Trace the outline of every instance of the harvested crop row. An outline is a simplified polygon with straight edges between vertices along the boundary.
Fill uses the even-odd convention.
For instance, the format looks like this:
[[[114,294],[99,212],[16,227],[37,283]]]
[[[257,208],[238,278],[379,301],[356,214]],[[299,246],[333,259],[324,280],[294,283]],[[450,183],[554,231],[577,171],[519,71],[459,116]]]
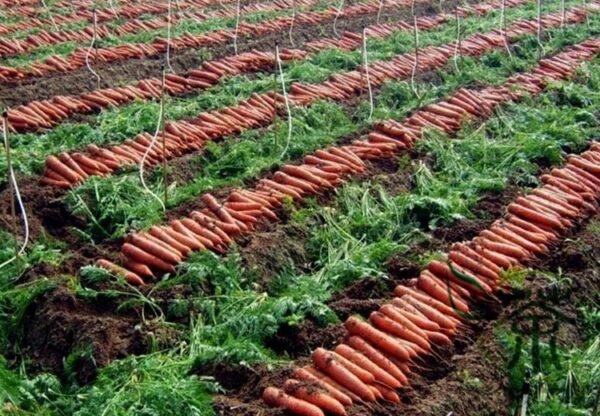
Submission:
[[[384,400],[400,403],[400,399],[395,390],[409,383],[416,361],[432,352],[436,346],[443,348],[451,344],[465,323],[465,316],[469,314],[473,305],[494,294],[502,285],[501,274],[509,269],[521,267],[549,250],[569,228],[597,212],[600,195],[600,143],[593,142],[590,149],[580,155],[570,155],[562,168],[555,168],[541,177],[543,185],[508,205],[506,215],[469,242],[455,244],[448,253],[446,262],[434,260],[408,286],[400,285],[394,289],[394,297],[369,315],[368,322],[353,316],[345,321],[346,340],[330,351],[320,348],[312,354],[312,364],[295,370],[292,377],[283,384],[283,389],[268,386],[263,393],[263,399],[269,405],[286,409],[297,415],[323,415],[327,413],[344,415],[353,402]],[[559,59],[545,68],[563,68],[569,64]]]
[[[278,107],[284,103],[284,96],[272,92],[264,95],[255,95],[235,106],[221,110],[201,114],[194,120],[166,123],[166,133],[158,139],[165,144],[166,153],[152,148],[146,161],[147,165],[156,165],[165,158],[170,158],[202,148],[205,142],[220,139],[228,135],[271,123]],[[148,134],[140,134],[134,139],[108,149],[90,146],[88,155],[79,152],[72,155],[64,153],[57,157],[51,156],[47,159],[45,172],[41,180],[43,184],[69,188],[81,182],[91,175],[105,175],[125,165],[139,164],[153,138]],[[300,105],[308,105],[319,99],[346,99],[364,90],[365,86],[361,72],[355,71],[333,75],[328,81],[317,85],[292,84],[289,95],[290,102]],[[409,78],[415,64],[415,57],[412,53],[398,56],[387,62],[376,62],[370,65],[369,70],[372,86],[378,86],[389,80]],[[461,53],[470,56],[479,56],[487,51],[505,47],[504,38],[497,30],[484,34],[475,34],[462,42]],[[427,71],[444,66],[456,53],[455,45],[426,47],[419,51],[418,71]],[[508,27],[507,34],[511,39],[537,31],[537,23],[533,21],[519,21]],[[565,14],[565,21],[576,23],[584,21],[588,12],[586,7],[577,7]],[[562,13],[555,13],[542,17],[542,27],[559,27],[562,21]]]
[[[318,194],[341,185],[349,174],[364,172],[366,160],[388,158],[411,147],[422,135],[425,129],[432,128],[448,133],[457,131],[465,119],[489,116],[494,108],[502,103],[516,100],[525,94],[536,94],[542,91],[550,80],[563,79],[569,77],[581,62],[592,59],[600,48],[600,40],[594,39],[582,43],[550,59],[543,59],[532,72],[511,77],[503,86],[486,88],[480,91],[461,89],[448,100],[428,106],[412,115],[405,122],[386,121],[377,125],[375,131],[369,134],[365,140],[356,140],[349,145],[319,150],[305,157],[302,166],[287,165],[273,174],[271,179],[264,178],[259,181],[253,190],[241,190],[231,193],[222,204],[209,194],[205,194],[202,198],[206,208],[201,211],[194,211],[190,217],[172,221],[168,226],[153,227],[148,231],[132,235],[122,248],[124,268],[101,259],[98,265],[114,272],[124,274],[132,284],[143,284],[145,278],[152,278],[156,273],[173,273],[175,268],[190,252],[205,249],[221,252],[240,234],[250,232],[260,219],[277,220],[276,210],[285,199],[301,200],[308,195]]]
[[[199,35],[187,34],[172,38],[170,44],[171,50],[222,45],[233,40],[236,33],[240,37],[259,36],[286,30],[293,24],[298,26],[319,24],[334,20],[338,14],[337,8],[331,7],[323,11],[298,13],[295,18],[286,16],[254,24],[246,23],[241,23],[237,29],[226,29]],[[33,77],[39,77],[58,72],[68,72],[85,66],[87,50],[80,48],[67,57],[53,56],[44,61],[32,64],[30,68],[15,68],[0,66],[0,81],[16,81]],[[159,37],[151,44],[127,44],[106,48],[98,48],[96,57],[98,62],[111,63],[136,58],[150,57],[166,51],[168,46],[168,40]],[[358,3],[343,9],[343,17],[349,17],[378,12],[381,3],[377,0],[369,0],[364,3]],[[398,7],[400,5],[407,6],[412,3],[408,0],[394,0],[384,4],[386,8]]]
[[[160,95],[161,81],[158,77],[139,81],[136,85],[114,88],[101,89],[77,96],[59,96],[49,100],[35,101],[17,107],[8,111],[11,130],[17,132],[34,131],[54,126],[74,114],[85,114],[111,106],[125,105],[135,100],[157,99]],[[214,61],[206,62],[199,68],[180,75],[169,75],[165,87],[165,92],[173,96],[184,94],[194,90],[203,89],[216,85],[225,77],[252,71],[273,69],[277,60],[273,53],[252,51]],[[305,44],[305,50],[283,50],[280,56],[280,60],[304,59],[313,53],[327,49],[354,50],[362,46],[362,35],[354,32],[344,32],[341,37],[315,40]],[[367,38],[386,38],[399,31],[413,30],[413,25],[403,21],[391,24],[376,24],[365,28]],[[482,16],[498,6],[498,1],[495,2],[457,8],[456,13],[462,17],[473,14]],[[453,16],[442,14],[437,16],[417,18],[418,30],[430,30],[450,20]],[[506,7],[517,7],[528,0],[511,0],[506,2]],[[33,117],[27,123],[19,122],[25,114]]]
[[[114,8],[96,8],[96,14],[99,22],[104,22],[122,18],[131,19],[150,14],[154,15],[165,14],[168,10],[168,6],[166,2],[150,2],[146,3],[134,2]],[[48,15],[46,11],[40,9],[22,8],[10,9],[13,15],[21,15],[28,18],[12,25],[4,25],[0,24],[0,34],[4,34],[11,33],[15,31],[25,30],[42,27],[49,27],[53,25],[51,19],[36,17]],[[93,2],[69,2],[63,6],[77,9],[74,13],[67,15],[54,14],[53,18],[55,22],[58,26],[83,21],[93,22]],[[205,7],[225,3],[231,3],[235,0],[222,0],[221,2],[217,0],[180,0],[178,3],[181,10],[198,7]],[[34,3],[39,4],[38,0]],[[22,10],[22,14],[18,13]]]
[[[164,28],[170,24],[167,16],[162,16],[151,20],[142,20],[136,19],[130,20],[118,28],[112,29],[107,25],[101,25],[97,26],[95,35],[93,27],[89,26],[83,29],[55,31],[43,31],[29,36],[22,40],[0,38],[0,58],[23,54],[40,47],[57,45],[68,42],[88,42],[96,36],[100,38],[112,36],[116,37]],[[214,12],[194,11],[175,13],[171,16],[171,24],[186,20],[191,20],[198,22],[210,19],[235,17],[237,13],[236,9],[228,8],[229,9]],[[293,0],[277,0],[268,4],[254,4],[245,6],[240,10],[241,14],[264,12],[271,12],[289,9],[293,4]],[[296,7],[310,7],[318,4],[321,0],[297,0]]]

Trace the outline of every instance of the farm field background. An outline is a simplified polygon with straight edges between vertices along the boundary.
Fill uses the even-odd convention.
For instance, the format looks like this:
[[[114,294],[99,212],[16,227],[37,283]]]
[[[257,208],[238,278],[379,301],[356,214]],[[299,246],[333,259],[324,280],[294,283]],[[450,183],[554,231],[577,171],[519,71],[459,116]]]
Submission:
[[[171,0],[143,2],[128,0],[0,0],[0,103],[3,145],[0,161],[0,413],[8,415],[463,415],[596,415],[600,413],[600,2],[596,0]]]

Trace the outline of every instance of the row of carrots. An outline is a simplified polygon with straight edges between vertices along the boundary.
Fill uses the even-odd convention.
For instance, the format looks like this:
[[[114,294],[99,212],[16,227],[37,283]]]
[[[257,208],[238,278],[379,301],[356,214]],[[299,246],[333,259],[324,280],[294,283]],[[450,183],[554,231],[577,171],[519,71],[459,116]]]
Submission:
[[[243,22],[236,28],[219,30],[208,33],[195,35],[189,33],[171,38],[170,45],[171,50],[216,46],[231,43],[236,33],[242,38],[263,35],[289,29],[292,24],[298,27],[309,25],[323,24],[334,19],[338,13],[336,7],[331,7],[323,11],[297,13],[296,17],[286,16],[256,23],[249,23]],[[35,62],[29,67],[16,68],[4,66],[0,66],[0,81],[17,81],[33,77],[39,77],[58,72],[69,72],[85,66],[88,52],[87,48],[79,48],[66,57],[54,55],[41,62]],[[157,38],[151,43],[137,44],[129,43],[107,48],[98,48],[93,55],[98,62],[110,63],[129,59],[142,58],[164,53],[167,49],[169,42],[166,38]],[[343,15],[347,17],[373,13],[379,10],[380,4],[379,0],[369,0],[366,2],[349,6],[343,9]],[[384,5],[389,8],[400,5],[409,6],[410,0],[391,0]],[[309,0],[296,0],[297,5]]]
[[[68,42],[88,42],[94,38],[94,26],[88,26],[83,29],[78,29],[54,31],[42,31],[28,36],[21,40],[16,39],[0,38],[0,58],[22,54],[43,46],[50,46]],[[98,25],[96,29],[96,37],[101,38],[112,36],[123,36],[167,27],[169,23],[168,15],[155,18],[142,20],[136,19],[129,20],[119,27],[113,28],[108,25]],[[214,12],[192,11],[173,13],[170,24],[175,25],[180,21],[189,20],[198,22],[213,18],[234,17],[238,11],[232,7],[228,7]],[[245,6],[239,11],[243,14],[261,12],[270,12],[289,9],[292,5],[293,0],[276,0],[268,4],[254,4]],[[319,0],[302,0],[302,6],[309,6],[317,4]]]
[[[461,89],[449,99],[440,103],[430,105],[415,113],[402,123],[388,121],[377,124],[374,131],[363,140],[355,140],[349,145],[318,150],[304,157],[301,165],[286,165],[270,176],[259,180],[254,189],[233,191],[221,204],[208,193],[201,198],[205,206],[203,210],[193,212],[189,217],[171,221],[168,225],[152,227],[148,232],[132,234],[122,248],[123,267],[103,260],[97,264],[114,272],[124,274],[132,284],[141,284],[154,277],[156,273],[173,273],[175,267],[192,251],[208,249],[221,253],[238,235],[252,231],[259,221],[277,219],[276,210],[285,199],[300,200],[309,195],[319,194],[341,185],[349,175],[364,172],[367,160],[387,158],[412,146],[415,141],[422,136],[425,129],[434,128],[449,133],[457,131],[464,119],[489,116],[493,108],[501,103],[517,99],[524,92],[539,93],[550,79],[560,79],[569,76],[580,62],[591,59],[600,48],[600,40],[585,42],[550,59],[542,60],[537,68],[530,73],[513,77],[503,86],[486,88],[480,91]]]
[[[507,214],[470,241],[453,245],[444,262],[435,260],[407,285],[398,285],[394,291],[394,297],[368,316],[368,320],[353,316],[345,320],[346,340],[331,350],[317,348],[311,356],[312,364],[297,368],[281,388],[267,386],[261,397],[268,405],[285,409],[298,416],[347,415],[346,408],[357,402],[374,402],[378,400],[401,403],[396,390],[408,384],[418,358],[432,353],[435,348],[451,345],[455,336],[465,326],[464,317],[470,313],[472,305],[493,294],[502,286],[501,273],[512,267],[520,267],[546,251],[575,223],[597,212],[600,195],[600,143],[594,141],[589,150],[580,155],[569,155],[565,167],[553,169],[541,177],[543,185],[508,205]],[[501,89],[500,94],[507,92],[511,86],[522,86],[527,91],[536,91],[549,78],[560,78],[573,71],[575,62],[588,59],[600,49],[600,42],[595,40],[584,43],[557,57],[542,61],[534,72],[515,78]],[[482,114],[497,103],[496,99],[486,102]],[[469,105],[461,107],[466,112]]]
[[[95,7],[98,22],[103,22],[115,20],[119,18],[132,19],[145,15],[156,15],[168,13],[168,3],[163,1],[145,2],[131,2],[119,1],[116,8],[107,7],[99,8],[94,1],[67,1],[55,4],[56,8],[68,8],[75,11],[69,14],[53,13],[53,20],[58,26],[86,21],[93,23],[93,11]],[[21,3],[21,7],[8,9],[7,12],[17,16],[23,16],[27,18],[12,24],[0,24],[0,35],[42,27],[53,27],[53,23],[48,17],[46,9],[42,7],[38,8],[24,7]],[[176,4],[180,10],[196,7],[204,7],[234,2],[236,0],[179,0]],[[35,3],[41,6],[41,2],[34,0]]]
[[[158,99],[161,95],[162,80],[157,78],[140,80],[137,84],[120,87],[101,89],[75,96],[57,96],[49,100],[34,101],[17,107],[8,111],[9,128],[14,132],[35,131],[41,129],[50,128],[75,114],[86,114],[111,106],[121,106],[136,100]],[[216,84],[225,76],[237,75],[241,73],[271,68],[275,63],[275,55],[270,52],[261,52],[255,50],[237,55],[203,63],[199,69],[193,69],[182,75],[167,74],[165,80],[165,93],[175,96],[184,94],[197,89],[206,89]],[[283,49],[280,54],[282,60],[302,59],[305,55],[302,51]]]
[[[195,119],[176,122],[167,122],[164,140],[166,145],[164,154],[156,145],[146,162],[150,167],[167,159],[202,148],[206,141],[218,139],[272,122],[278,108],[284,101],[282,94],[272,93],[254,96],[234,106],[201,114]],[[65,153],[47,158],[42,183],[67,189],[83,181],[90,175],[105,175],[125,165],[139,164],[152,139],[146,132],[124,143],[107,149],[89,145],[87,155],[77,152],[72,155]],[[351,71],[346,73],[336,74],[322,84],[305,85],[296,83],[292,84],[289,95],[290,100],[297,105],[308,105],[319,99],[330,99],[343,100],[365,89],[365,83],[360,71]],[[387,80],[407,78],[411,74],[414,64],[414,54],[400,55],[388,62],[376,62],[371,64],[369,70],[371,81],[374,86],[380,85]],[[491,49],[504,47],[503,37],[496,30],[487,34],[476,34],[462,41],[462,53],[467,53],[471,56],[478,56]],[[455,53],[454,45],[423,48],[419,53],[418,69],[424,71],[442,67]],[[537,32],[537,24],[532,21],[519,21],[506,30],[510,37]],[[397,144],[387,143],[382,137],[374,136],[373,140],[379,140],[378,145],[359,150],[362,156],[367,151],[377,156],[394,151]],[[586,16],[586,8],[578,7],[565,13],[565,22],[582,22]],[[561,25],[561,15],[556,13],[541,18],[544,27]],[[221,77],[228,69],[224,66],[213,70]],[[160,142],[164,139],[161,133]]]

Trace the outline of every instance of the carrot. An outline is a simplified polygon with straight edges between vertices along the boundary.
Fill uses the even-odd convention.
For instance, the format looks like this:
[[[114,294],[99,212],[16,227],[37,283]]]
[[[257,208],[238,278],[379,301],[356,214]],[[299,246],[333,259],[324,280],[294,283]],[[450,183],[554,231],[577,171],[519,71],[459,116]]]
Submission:
[[[187,218],[182,218],[181,222],[189,231],[198,236],[206,239],[210,241],[215,245],[219,246],[224,244],[223,240],[215,233],[201,226],[196,222],[191,219]]]
[[[281,169],[283,172],[289,175],[294,176],[310,183],[314,186],[323,188],[327,188],[331,187],[330,183],[323,179],[315,175],[310,171],[306,169],[302,166],[288,165],[284,165]]]
[[[304,383],[294,379],[288,379],[284,384],[284,391],[288,394],[297,398],[313,404],[331,414],[345,416],[347,414],[342,404],[328,394],[320,391],[316,389],[307,387]]]
[[[542,246],[547,246],[549,239],[545,235],[538,233],[528,231],[512,223],[505,221],[499,221],[494,226],[499,228],[508,230],[534,244]]]
[[[391,319],[381,312],[375,311],[369,315],[370,322],[382,331],[392,335],[416,344],[427,352],[432,348],[426,338],[424,338],[413,332],[403,325]]]
[[[461,286],[457,283],[445,277],[441,277],[434,274],[429,270],[427,269],[421,272],[421,276],[422,275],[426,276],[439,286],[450,292],[451,296],[454,298],[461,299],[465,301],[472,296],[469,291]],[[419,281],[415,280],[415,285]]]
[[[144,264],[136,262],[130,259],[126,259],[124,263],[125,268],[126,268],[132,271],[141,276],[148,277],[154,277],[154,275],[150,269],[149,267]]]
[[[324,412],[319,407],[300,399],[288,395],[276,388],[272,387],[267,387],[263,392],[262,398],[269,406],[284,408],[293,413],[299,416],[325,416]]]
[[[320,388],[327,391],[334,398],[344,406],[349,406],[353,403],[351,398],[340,390],[323,380],[315,376],[309,372],[304,368],[299,368],[294,371],[293,376],[298,379],[306,382],[311,383]]]
[[[58,159],[66,165],[67,167],[71,169],[78,175],[83,179],[85,179],[89,177],[88,173],[82,169],[82,167],[68,154],[69,153],[63,152],[58,155]]]
[[[129,237],[129,241],[134,245],[138,247],[142,250],[158,258],[167,263],[173,264],[177,264],[181,262],[181,257],[171,250],[166,249],[165,247],[153,241],[145,236],[138,234],[134,234]]]
[[[466,303],[462,300],[454,296],[450,298],[446,287],[443,287],[436,283],[435,281],[425,274],[420,274],[417,285],[420,289],[427,293],[432,297],[437,300],[449,306],[455,307],[455,308],[464,313],[469,313],[469,308]]]
[[[434,331],[430,331],[426,330],[424,331],[426,335],[428,340],[433,343],[439,345],[452,345],[452,341],[444,334],[440,332]]]
[[[427,339],[426,334],[422,331],[420,327],[416,325],[409,319],[405,316],[403,310],[393,305],[394,304],[387,303],[380,307],[379,311],[391,319],[402,325],[415,334],[424,339]]]
[[[485,258],[493,262],[500,267],[505,270],[507,270],[514,266],[518,266],[520,265],[519,261],[511,257],[506,256],[490,249],[484,246],[478,242],[475,242],[475,250]]]
[[[387,386],[379,385],[375,385],[374,387],[379,391],[382,397],[382,399],[390,402],[398,404],[401,402],[399,397],[398,394],[391,389],[386,387]]]
[[[440,331],[441,327],[438,323],[430,319],[424,314],[403,298],[394,297],[392,300],[392,304],[393,304],[401,311],[403,315],[422,330],[436,331]]]
[[[517,216],[513,215],[509,215],[506,219],[507,222],[516,226],[531,233],[540,234],[544,235],[547,239],[552,240],[556,239],[556,235],[554,231],[550,231],[546,228],[543,228],[531,222],[524,220]]]
[[[292,186],[286,185],[267,179],[261,179],[258,184],[257,189],[261,189],[263,187],[269,190],[274,190],[283,194],[291,197],[296,200],[301,200],[302,196],[303,190]]]
[[[46,165],[51,169],[55,171],[62,176],[71,183],[77,183],[83,180],[83,178],[75,172],[68,167],[54,156],[50,155],[46,160]]]
[[[440,278],[444,282],[449,280],[464,288],[468,291],[468,295],[470,298],[471,293],[488,294],[492,292],[491,288],[477,276],[473,275],[468,275],[474,282],[468,282],[456,276],[447,264],[440,262],[436,260],[432,260],[427,267],[429,271]]]
[[[534,243],[507,229],[496,226],[491,226],[490,231],[511,242],[518,245],[527,251],[535,253],[539,253],[547,251],[547,247],[543,244],[538,244]]]
[[[312,353],[312,358],[315,365],[333,379],[354,393],[362,399],[368,401],[375,401],[376,397],[366,384],[350,371],[336,360],[332,354],[322,348],[318,348]]]
[[[455,250],[451,250],[448,254],[448,257],[452,262],[469,270],[475,274],[481,276],[489,282],[494,282],[498,280],[499,276],[497,272],[491,269],[482,263],[478,256],[474,258],[471,256],[467,256],[461,252]]]
[[[397,296],[402,297],[408,295],[424,304],[429,306],[437,310],[443,314],[459,320],[461,319],[460,316],[453,308],[423,292],[402,285],[398,285],[394,290],[394,292]],[[428,316],[430,319],[432,317]]]
[[[179,241],[166,232],[163,227],[152,226],[149,230],[149,234],[163,242],[174,249],[179,253],[186,257],[192,251],[189,246],[183,244]]]
[[[129,243],[124,243],[121,250],[126,257],[130,258],[134,261],[150,266],[152,268],[165,272],[173,273],[176,271],[172,265],[165,262],[161,259]]]
[[[319,193],[319,188],[315,185],[310,182],[301,179],[297,177],[293,177],[286,174],[280,171],[278,171],[272,176],[275,181],[285,185],[290,185],[303,191],[304,192],[315,193]]]
[[[45,176],[44,176],[40,179],[40,183],[44,185],[54,186],[63,189],[69,189],[72,187],[72,183],[69,182],[64,179],[60,180],[53,179],[49,177]]]
[[[96,265],[107,270],[112,273],[124,277],[127,281],[127,282],[133,285],[143,285],[144,283],[143,279],[135,273],[125,269],[124,268],[104,259],[100,259],[96,261]]]
[[[261,210],[260,209],[264,206],[260,204],[255,202],[227,202],[223,205],[227,208],[236,211]]]
[[[344,324],[349,333],[353,335],[358,335],[370,343],[377,348],[403,361],[408,361],[410,357],[406,348],[394,339],[383,332],[375,328],[368,323],[361,320],[355,317],[349,317]]]
[[[341,392],[346,395],[354,402],[359,402],[363,400],[351,391],[342,385],[320,370],[312,366],[306,366],[302,368],[318,379],[330,385]]]
[[[194,241],[200,245],[204,248],[213,249],[218,249],[217,245],[212,241],[191,231],[179,220],[173,220],[170,224],[176,232]]]
[[[208,194],[204,194],[201,198],[201,201],[223,221],[227,223],[231,223],[234,224],[235,222],[231,216],[217,201],[212,195]]]
[[[195,239],[188,236],[177,231],[169,226],[163,228],[165,234],[172,238],[181,244],[187,247],[191,250],[200,250],[205,249],[205,246],[200,242]]]
[[[404,385],[408,384],[408,380],[403,372],[390,360],[383,354],[360,336],[354,335],[348,338],[347,343],[357,351],[361,353],[373,363],[395,379],[400,385]],[[387,382],[386,384],[394,385]],[[374,373],[377,378],[378,376]]]
[[[488,230],[483,230],[481,233],[481,237],[477,237],[473,239],[474,243],[480,244],[484,247],[520,262],[521,261],[530,257],[530,253],[526,251],[522,248],[498,235]]]
[[[375,379],[374,375],[370,372],[364,369],[336,352],[328,351],[328,353],[332,355],[334,359],[338,361],[338,362],[352,373],[364,383],[368,385],[375,383]]]
[[[340,344],[335,349],[336,353],[372,374],[378,382],[385,384],[385,385],[395,389],[401,387],[401,383],[386,371],[373,362],[364,355],[345,344]]]

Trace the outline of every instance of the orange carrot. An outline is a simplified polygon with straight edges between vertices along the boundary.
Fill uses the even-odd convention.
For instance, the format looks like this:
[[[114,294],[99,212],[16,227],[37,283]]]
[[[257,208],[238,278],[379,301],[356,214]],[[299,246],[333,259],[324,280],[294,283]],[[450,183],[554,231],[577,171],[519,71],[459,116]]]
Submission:
[[[375,401],[376,397],[366,384],[336,360],[332,354],[322,348],[318,348],[312,353],[312,358],[315,366],[327,374],[333,379],[354,393],[362,399],[368,401]]]
[[[402,385],[407,385],[408,380],[402,371],[390,360],[387,357],[361,337],[356,335],[349,337],[347,341],[350,346],[361,353],[372,362],[394,378],[399,383]]]
[[[270,406],[284,408],[296,415],[301,416],[326,416],[319,407],[300,399],[288,395],[276,388],[272,387],[267,387],[264,391],[262,397],[265,402]]]
[[[125,269],[107,260],[103,259],[96,260],[96,265],[107,270],[112,273],[124,277],[127,281],[127,282],[133,285],[143,285],[144,283],[143,279],[135,273]]]
[[[340,344],[335,349],[336,353],[372,374],[377,381],[395,389],[401,387],[401,383],[386,371],[373,362],[367,357],[345,344]]]
[[[145,264],[153,268],[165,272],[172,273],[176,272],[173,266],[156,257],[156,256],[145,251],[129,243],[125,243],[122,247],[122,251],[124,255],[139,263]]]
[[[416,289],[401,285],[397,285],[393,292],[398,296],[401,297],[408,295],[424,304],[436,309],[444,315],[447,315],[453,318],[457,319],[461,319],[459,314],[451,307],[440,301],[430,296],[425,292],[420,291]],[[427,317],[431,318],[430,316]]]
[[[387,386],[379,385],[375,385],[374,387],[379,391],[382,396],[383,399],[390,402],[398,404],[401,403],[400,398],[396,392],[391,389],[386,387]]]
[[[312,366],[306,366],[302,368],[318,379],[330,385],[341,392],[346,395],[354,402],[359,402],[363,400],[351,391],[342,385],[320,370]]]
[[[349,406],[353,404],[352,399],[340,390],[325,381],[320,379],[309,372],[304,368],[299,368],[294,371],[293,376],[298,379],[306,382],[311,383],[320,388],[327,391],[333,397],[344,406]]]
[[[389,334],[416,344],[427,352],[432,348],[426,338],[422,338],[417,334],[411,331],[406,327],[396,322],[380,312],[374,311],[368,316],[371,323],[381,330]]]
[[[172,250],[168,250],[164,248],[164,246],[158,244],[150,239],[143,236],[143,235],[134,234],[129,237],[129,240],[133,245],[138,247],[142,250],[160,259],[166,263],[169,263],[175,265],[181,262],[181,257],[175,254]]]
[[[465,302],[456,296],[450,297],[446,287],[441,286],[428,276],[422,273],[419,277],[417,285],[422,290],[435,299],[445,304],[456,308],[463,313],[469,313],[469,308]]]
[[[430,319],[420,311],[407,301],[403,298],[396,297],[392,299],[392,303],[400,310],[401,310],[403,315],[422,330],[436,331],[440,331],[441,327],[438,323]]]
[[[333,397],[326,393],[310,387],[299,381],[294,379],[288,379],[284,384],[284,391],[288,394],[297,398],[313,404],[325,411],[332,414],[344,416],[347,415],[343,405]]]
[[[411,359],[405,347],[391,337],[367,323],[355,317],[349,317],[345,322],[345,327],[352,335],[356,335],[361,337],[370,343],[375,347],[403,361]]]

